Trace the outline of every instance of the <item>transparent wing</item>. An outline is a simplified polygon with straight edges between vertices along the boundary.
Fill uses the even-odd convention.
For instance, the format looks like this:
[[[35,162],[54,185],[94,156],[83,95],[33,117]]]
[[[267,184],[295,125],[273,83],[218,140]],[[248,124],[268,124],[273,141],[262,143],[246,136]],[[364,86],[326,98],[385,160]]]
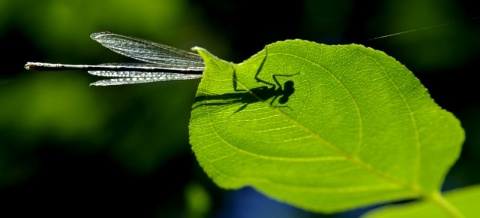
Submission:
[[[144,63],[103,63],[105,64],[93,65],[85,65],[88,67],[83,69],[87,70],[90,74],[98,76],[113,77],[149,77],[154,76],[157,74],[171,73],[186,74],[197,74],[201,73],[200,71],[196,72],[195,71],[181,72],[169,69],[165,69],[164,67],[154,64]],[[80,64],[79,67],[83,67]],[[135,72],[135,74],[132,73]]]
[[[99,81],[89,84],[95,86],[107,86],[116,85],[135,84],[144,83],[161,82],[179,80],[187,80],[198,79],[203,76],[200,74],[186,74],[174,73],[152,72],[144,72],[128,71],[124,72],[112,71],[104,71],[100,73],[103,75],[110,74],[114,77],[122,77],[120,78],[116,78]],[[90,74],[96,75],[96,71],[89,71]],[[146,73],[152,75],[151,77],[145,77]]]
[[[92,33],[91,38],[113,51],[120,54],[137,60],[155,64],[166,70],[193,71],[204,71],[204,64],[202,58],[197,54],[161,44],[141,39],[121,35],[108,32]]]

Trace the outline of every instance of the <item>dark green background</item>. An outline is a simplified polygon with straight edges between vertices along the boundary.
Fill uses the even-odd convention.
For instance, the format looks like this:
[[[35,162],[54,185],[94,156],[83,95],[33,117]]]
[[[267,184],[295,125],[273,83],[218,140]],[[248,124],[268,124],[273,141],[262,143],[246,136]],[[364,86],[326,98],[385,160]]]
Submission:
[[[313,217],[322,215],[308,213],[271,201],[249,189],[238,191],[223,191],[216,187],[205,175],[198,165],[188,143],[188,120],[198,81],[175,82],[107,87],[88,87],[89,83],[99,79],[84,72],[32,72],[23,70],[23,66],[27,61],[92,64],[129,61],[128,59],[112,52],[90,39],[89,35],[94,32],[107,31],[138,37],[185,49],[197,46],[205,48],[222,59],[238,63],[259,51],[267,44],[280,40],[299,38],[327,44],[359,43],[385,52],[403,63],[422,81],[438,104],[453,113],[461,120],[468,136],[460,159],[450,173],[444,189],[480,183],[480,177],[476,168],[480,163],[480,117],[479,82],[475,76],[479,73],[480,51],[480,17],[473,1],[435,0],[349,1],[326,1],[310,0],[285,2],[279,1],[266,2],[246,0],[227,1],[219,0],[145,0],[133,1],[111,0],[98,1],[88,0],[18,0],[0,0],[0,38],[2,54],[0,76],[0,217],[35,215],[46,215],[52,217],[92,216],[171,217],[263,217],[267,214],[288,217]],[[375,40],[369,39],[413,29],[419,30],[407,34]],[[361,211],[335,215],[339,217],[356,217]]]

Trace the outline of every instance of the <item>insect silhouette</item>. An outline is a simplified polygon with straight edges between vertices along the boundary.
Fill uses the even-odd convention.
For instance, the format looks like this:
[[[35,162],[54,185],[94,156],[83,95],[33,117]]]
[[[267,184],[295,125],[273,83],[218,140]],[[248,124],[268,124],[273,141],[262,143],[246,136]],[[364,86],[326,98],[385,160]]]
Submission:
[[[255,80],[260,83],[266,84],[267,85],[258,87],[248,90],[244,90],[238,89],[238,81],[236,76],[236,72],[234,70],[233,77],[234,91],[241,91],[246,92],[255,97],[257,101],[265,100],[271,98],[270,105],[276,107],[280,107],[273,104],[278,97],[278,104],[285,104],[288,102],[289,98],[295,91],[294,86],[294,82],[291,80],[286,81],[283,85],[278,81],[277,77],[290,77],[299,74],[299,72],[295,74],[285,75],[287,74],[278,74],[271,76],[276,83],[271,83],[261,79],[258,76],[260,72],[259,70],[255,76]],[[254,103],[252,102],[245,102],[245,104],[235,112],[240,111],[247,107],[248,103]]]
[[[197,54],[146,40],[122,35],[108,32],[92,33],[91,38],[107,48],[117,53],[147,63],[113,63],[94,65],[51,64],[49,63],[29,62],[24,66],[28,70],[83,70],[88,72],[93,75],[107,77],[114,77],[111,79],[103,80],[90,84],[96,86],[106,86],[143,83],[198,79],[203,78],[201,73],[205,68],[203,59]],[[277,74],[272,76],[274,83],[262,80],[259,76],[268,55],[268,51],[266,47],[266,53],[254,77],[257,82],[263,84],[263,86],[244,90],[238,88],[239,81],[235,70],[234,69],[232,77],[234,93],[229,93],[221,95],[211,95],[197,96],[196,100],[201,102],[208,100],[230,100],[227,102],[209,102],[199,105],[218,105],[232,103],[244,103],[236,112],[243,110],[250,104],[272,98],[270,105],[274,107],[289,107],[287,106],[275,106],[274,103],[278,98],[278,103],[282,105],[287,103],[290,97],[294,92],[294,82],[290,80],[286,81],[283,85],[279,82],[279,77],[290,77],[299,73],[287,75],[288,74]]]
[[[221,105],[239,103],[244,103],[241,107],[234,112],[234,114],[239,112],[246,108],[248,105],[256,102],[265,101],[272,98],[269,103],[271,107],[287,107],[291,109],[290,107],[283,105],[288,102],[291,95],[295,92],[294,83],[292,80],[288,80],[282,85],[279,81],[279,77],[291,77],[299,74],[300,72],[293,74],[277,74],[271,75],[274,83],[263,80],[259,76],[262,71],[267,56],[266,54],[254,77],[257,82],[264,85],[246,90],[238,88],[239,80],[238,81],[236,70],[234,69],[232,74],[233,90],[236,92],[217,95],[201,95],[196,97],[196,101],[201,103],[194,107],[209,105]],[[279,105],[274,105],[274,102],[278,99]],[[222,101],[216,101],[218,100],[224,100]]]

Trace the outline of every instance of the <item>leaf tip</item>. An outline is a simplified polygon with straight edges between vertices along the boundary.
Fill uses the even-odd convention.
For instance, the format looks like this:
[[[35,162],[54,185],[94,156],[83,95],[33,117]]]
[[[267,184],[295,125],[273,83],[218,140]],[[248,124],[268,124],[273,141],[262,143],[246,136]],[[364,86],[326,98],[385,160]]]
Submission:
[[[192,51],[196,51],[203,59],[206,63],[207,61],[208,60],[215,59],[219,59],[214,55],[210,53],[210,52],[203,48],[196,46],[191,49]]]
[[[192,51],[196,51],[205,50],[205,49],[197,46],[193,46],[195,47],[191,48]]]

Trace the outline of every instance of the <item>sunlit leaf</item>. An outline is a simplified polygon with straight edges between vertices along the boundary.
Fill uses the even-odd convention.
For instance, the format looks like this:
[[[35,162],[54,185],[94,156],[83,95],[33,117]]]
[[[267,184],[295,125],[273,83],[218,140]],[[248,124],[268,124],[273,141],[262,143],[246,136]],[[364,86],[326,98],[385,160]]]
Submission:
[[[313,211],[334,212],[386,201],[429,196],[437,193],[447,171],[457,158],[464,138],[463,131],[457,119],[450,113],[442,109],[432,100],[427,91],[407,68],[382,52],[358,45],[344,45],[330,46],[299,40],[291,40],[268,45],[265,49],[239,65],[219,60],[201,48],[197,49],[205,60],[206,68],[197,93],[190,124],[190,140],[198,160],[205,171],[220,187],[234,189],[249,185],[276,199]]]

